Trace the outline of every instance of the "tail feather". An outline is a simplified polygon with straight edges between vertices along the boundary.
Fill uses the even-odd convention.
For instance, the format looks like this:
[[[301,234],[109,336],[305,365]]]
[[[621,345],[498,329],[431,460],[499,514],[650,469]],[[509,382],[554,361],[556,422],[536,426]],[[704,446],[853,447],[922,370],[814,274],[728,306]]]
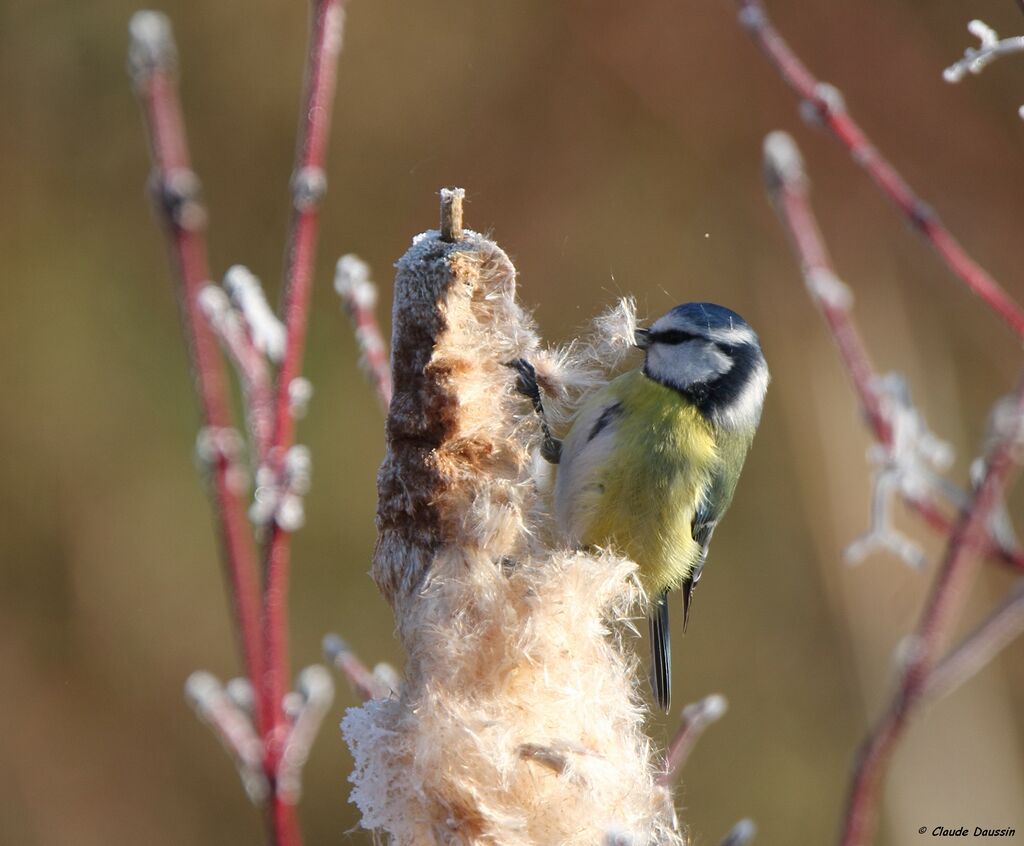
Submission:
[[[671,648],[669,620],[668,591],[664,591],[657,598],[649,615],[651,663],[650,681],[654,698],[657,704],[665,713],[669,712],[671,701]]]

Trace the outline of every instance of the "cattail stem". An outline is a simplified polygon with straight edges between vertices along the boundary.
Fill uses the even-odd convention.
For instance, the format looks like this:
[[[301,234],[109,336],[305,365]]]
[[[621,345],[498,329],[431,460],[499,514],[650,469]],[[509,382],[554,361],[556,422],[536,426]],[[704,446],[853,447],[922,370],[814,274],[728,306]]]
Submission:
[[[656,786],[630,659],[624,651],[620,626],[636,598],[635,565],[610,555],[567,550],[543,543],[552,533],[532,475],[540,434],[527,401],[516,392],[516,372],[507,362],[531,357],[539,343],[532,323],[515,301],[515,270],[505,254],[492,242],[460,226],[461,191],[444,192],[442,228],[422,235],[397,265],[392,345],[394,392],[387,421],[386,456],[378,476],[378,541],[371,574],[395,612],[399,637],[408,654],[404,684],[396,697],[376,698],[347,713],[342,727],[355,759],[352,800],[361,808],[363,824],[401,845],[450,839],[466,842],[588,844],[615,843],[682,844],[662,790]]]

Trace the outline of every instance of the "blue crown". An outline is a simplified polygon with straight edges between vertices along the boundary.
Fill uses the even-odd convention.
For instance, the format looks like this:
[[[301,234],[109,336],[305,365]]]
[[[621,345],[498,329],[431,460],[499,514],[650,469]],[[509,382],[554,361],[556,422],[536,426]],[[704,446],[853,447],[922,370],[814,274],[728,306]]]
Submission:
[[[676,306],[669,314],[683,319],[696,326],[706,326],[708,330],[725,329],[744,327],[748,325],[744,319],[737,313],[725,307],[712,303],[703,303],[695,302]]]

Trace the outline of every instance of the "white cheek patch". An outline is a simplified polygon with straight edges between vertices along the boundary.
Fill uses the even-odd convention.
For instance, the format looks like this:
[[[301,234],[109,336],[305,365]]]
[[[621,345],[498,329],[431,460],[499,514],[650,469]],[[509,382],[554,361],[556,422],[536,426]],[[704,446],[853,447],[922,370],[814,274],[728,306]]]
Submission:
[[[715,423],[726,428],[754,430],[758,426],[770,376],[766,363],[762,359],[754,369],[742,391],[733,403],[716,414]]]
[[[712,343],[702,340],[692,340],[677,344],[655,343],[649,348],[647,358],[647,370],[650,376],[657,381],[684,389],[692,384],[707,382],[728,372],[733,366],[733,360]]]

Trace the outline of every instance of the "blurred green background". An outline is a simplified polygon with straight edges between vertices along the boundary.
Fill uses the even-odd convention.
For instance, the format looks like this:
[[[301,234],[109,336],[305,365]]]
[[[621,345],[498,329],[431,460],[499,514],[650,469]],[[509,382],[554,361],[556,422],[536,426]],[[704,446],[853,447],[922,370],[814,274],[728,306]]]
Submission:
[[[316,460],[306,528],[295,539],[292,652],[295,667],[318,661],[320,636],[336,629],[369,661],[400,661],[389,612],[367,575],[374,538],[375,471],[382,454],[382,417],[357,368],[353,338],[330,286],[336,256],[354,250],[374,266],[387,315],[393,265],[415,233],[435,225],[438,187],[458,184],[468,189],[467,226],[491,232],[518,264],[522,296],[550,341],[567,341],[618,294],[634,294],[649,317],[687,299],[714,299],[742,312],[759,331],[774,375],[762,427],[731,513],[717,536],[689,632],[674,653],[677,700],[724,692],[732,710],[702,741],[685,771],[678,802],[699,843],[714,843],[742,815],[756,819],[762,843],[829,843],[836,826],[852,750],[889,689],[893,648],[912,625],[932,572],[914,573],[884,554],[846,568],[840,550],[867,524],[869,443],[830,341],[806,294],[760,184],[760,139],[776,127],[794,132],[808,159],[818,211],[841,273],[856,291],[860,323],[880,370],[903,369],[933,428],[957,447],[956,479],[963,481],[993,398],[1013,384],[1021,354],[1009,331],[959,286],[831,140],[800,122],[794,101],[739,28],[728,0],[441,2],[352,0],[341,69],[306,373],[317,391],[299,435]],[[207,503],[191,459],[197,420],[164,249],[143,189],[149,165],[139,116],[124,70],[129,1],[6,0],[0,4],[0,206],[2,445],[0,604],[0,842],[27,845],[259,843],[261,827],[225,754],[182,701],[182,681],[195,668],[230,677],[238,669]],[[1024,17],[1011,0],[773,2],[769,11],[815,70],[841,88],[857,117],[980,261],[1023,300],[1022,265],[1024,60],[1009,58],[955,87],[939,74],[971,41],[965,21],[980,16],[1005,36],[1024,31]],[[277,293],[307,17],[305,2],[167,2],[181,50],[183,92],[196,168],[207,187],[214,273],[243,261]],[[900,751],[887,791],[882,844],[913,843],[920,825],[1014,826],[1024,838],[1024,645],[1017,643],[968,687],[922,714]],[[349,757],[335,725],[354,698],[343,685],[306,771],[302,814],[308,844],[370,842],[346,798]],[[976,620],[1012,581],[992,566],[978,583],[966,621]],[[942,547],[902,511],[897,519],[934,554]]]

